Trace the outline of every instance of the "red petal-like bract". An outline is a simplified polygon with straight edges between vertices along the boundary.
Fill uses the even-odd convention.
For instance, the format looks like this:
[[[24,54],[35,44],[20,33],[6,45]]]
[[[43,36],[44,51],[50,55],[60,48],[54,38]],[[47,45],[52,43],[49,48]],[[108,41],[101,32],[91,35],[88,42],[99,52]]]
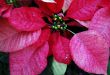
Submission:
[[[15,29],[11,27],[9,23],[6,19],[0,18],[0,41],[5,40],[5,39],[10,37],[15,34],[18,33]]]
[[[69,26],[83,26],[79,23],[81,22],[76,21],[72,21],[66,24]]]
[[[110,0],[102,0],[100,6],[103,7],[110,7]]]
[[[52,51],[54,56],[56,60],[62,63],[69,64],[71,60],[70,52],[69,45],[69,41],[70,43],[69,39],[66,38],[62,36],[61,37],[59,33],[54,33],[51,35],[51,39],[53,44],[52,43],[53,47],[52,45]]]
[[[68,9],[72,1],[73,0],[64,0],[64,3],[62,8],[64,12]]]
[[[32,32],[20,32],[10,37],[8,37],[5,39],[0,41],[0,50],[2,50],[4,52],[10,52],[19,50],[28,46],[36,42],[36,40],[37,42],[41,32],[39,29],[38,31]]]
[[[40,10],[36,9],[38,8],[30,7],[20,7],[22,8],[17,8],[13,9],[13,10],[10,16],[9,21],[13,27],[14,27],[18,30],[23,31],[33,31],[38,30],[45,26],[45,22],[43,21],[42,16]]]
[[[35,0],[36,4],[38,4],[41,10],[47,14],[50,15],[52,15],[53,12],[53,14],[56,13],[60,12],[63,6],[64,0],[55,0],[55,3],[49,3],[38,0]],[[52,14],[49,14],[50,13]]]
[[[97,11],[92,20],[89,26],[89,28],[94,30],[100,33],[100,35],[101,33],[103,37],[108,41],[110,47],[110,8],[104,8],[100,9],[99,11]]]
[[[47,64],[47,58],[49,50],[49,47],[47,42],[45,43],[44,44],[44,45],[39,48],[33,55],[30,60],[30,62],[29,62],[31,66],[30,66],[33,71],[37,74],[40,74],[45,68]]]
[[[19,32],[14,29],[13,28],[9,26],[9,22],[5,21],[7,20],[0,19],[0,51],[5,52],[10,52],[19,50],[28,46],[38,41],[39,37],[41,33],[41,30],[36,31],[32,32]]]
[[[38,41],[35,43],[37,47],[39,47],[43,45],[44,43],[48,41],[50,34],[50,29],[42,29],[41,35],[39,37]]]
[[[67,13],[67,15],[68,17],[80,20],[88,20],[92,18],[95,12],[98,8],[98,6],[101,1],[102,0],[73,0],[73,2],[72,2],[70,7]]]
[[[35,44],[34,46],[31,46],[24,49],[21,51],[16,52],[12,53],[10,53],[10,74],[13,75],[37,75],[41,73],[45,68],[47,64],[47,58],[49,47],[48,48],[48,43],[46,43],[40,48],[36,48]]]
[[[109,48],[107,43],[105,39],[95,31],[91,30],[83,32],[77,34],[71,39],[70,43],[70,47],[72,55],[72,57],[74,61],[79,67],[87,72],[98,74],[102,74],[106,75],[107,71],[107,67],[109,58]]]
[[[0,16],[4,15],[2,14],[4,13],[9,9],[11,5],[7,5],[5,2],[5,0],[0,0]]]

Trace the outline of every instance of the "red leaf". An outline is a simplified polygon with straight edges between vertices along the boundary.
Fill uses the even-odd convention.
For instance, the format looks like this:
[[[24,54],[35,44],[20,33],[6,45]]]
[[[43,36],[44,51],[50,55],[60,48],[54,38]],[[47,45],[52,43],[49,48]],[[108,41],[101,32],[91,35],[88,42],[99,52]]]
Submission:
[[[92,31],[87,31],[77,34],[71,39],[70,43],[70,47],[72,55],[72,57],[75,63],[82,69],[87,72],[98,74],[102,74],[106,75],[107,71],[107,67],[109,58],[109,48],[107,43],[103,37],[96,32],[91,30]]]
[[[5,1],[6,0],[0,0],[0,16],[1,16],[13,5],[7,5]]]
[[[62,63],[69,64],[71,60],[70,52],[69,45],[69,39],[65,38],[62,36],[61,37],[59,33],[53,33],[50,40],[54,40],[52,42],[53,47],[52,45],[52,51],[54,56],[56,60]]]
[[[64,3],[62,8],[64,12],[67,10],[72,2],[72,0],[64,0]]]
[[[68,24],[68,26],[83,26],[77,21],[72,21],[66,24]]]
[[[53,12],[56,13],[60,12],[63,6],[64,0],[55,0],[56,3],[47,4],[48,8]]]
[[[49,47],[47,41],[43,46],[36,51],[30,59],[30,63],[29,61],[30,65],[30,67],[32,70],[33,71],[37,74],[40,74],[45,68],[47,64],[47,58],[49,50]]]
[[[37,8],[31,7],[20,7],[22,8],[17,8],[13,9],[13,10],[9,19],[10,22],[12,26],[21,31],[33,31],[38,30],[45,26],[45,22],[43,21],[42,16],[40,12]]]
[[[41,35],[39,37],[38,41],[35,43],[37,47],[39,47],[43,45],[44,43],[48,41],[50,34],[50,29],[42,29]]]
[[[41,30],[36,31],[32,32],[19,32],[14,29],[13,28],[9,26],[9,24],[6,20],[0,19],[0,51],[5,52],[10,52],[19,50],[32,44],[36,42],[36,40],[37,42],[41,33]]]
[[[102,0],[73,0],[73,2],[72,2],[70,7],[67,13],[67,15],[68,17],[80,20],[88,20],[92,18],[95,12],[98,8],[98,6],[101,1]]]
[[[94,30],[98,32],[108,41],[110,47],[110,8],[103,8],[101,9],[98,11],[97,11],[92,20],[89,26],[89,28]]]
[[[103,7],[110,7],[110,0],[102,0],[100,6]]]
[[[45,68],[47,63],[47,59],[46,61],[48,53],[48,43],[46,43],[40,48],[36,48],[36,46],[34,45],[26,48],[20,51],[12,53],[10,53],[10,74],[13,75],[37,75],[41,73]]]
[[[0,19],[0,41],[4,40],[9,37],[13,36],[14,34],[18,33],[17,30],[16,30],[10,26],[9,22],[5,19],[1,18]]]
[[[59,13],[61,10],[63,6],[64,0],[55,0],[55,3],[51,3],[43,2],[39,0],[35,0],[36,3],[38,4],[42,11],[49,15],[52,15],[52,13]]]

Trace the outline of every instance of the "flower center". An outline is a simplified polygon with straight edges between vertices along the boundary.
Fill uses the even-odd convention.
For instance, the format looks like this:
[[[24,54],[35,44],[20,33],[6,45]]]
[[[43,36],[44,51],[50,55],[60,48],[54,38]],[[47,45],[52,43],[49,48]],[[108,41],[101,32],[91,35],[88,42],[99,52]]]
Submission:
[[[67,29],[67,25],[62,18],[62,17],[56,14],[54,15],[53,16],[53,25],[51,27],[52,29],[57,30],[66,30]]]
[[[9,4],[15,4],[16,6],[16,0],[6,0],[6,3]]]
[[[10,4],[17,8],[22,6],[26,6],[31,5],[32,1],[33,0],[5,0],[7,4],[9,4],[10,6]]]

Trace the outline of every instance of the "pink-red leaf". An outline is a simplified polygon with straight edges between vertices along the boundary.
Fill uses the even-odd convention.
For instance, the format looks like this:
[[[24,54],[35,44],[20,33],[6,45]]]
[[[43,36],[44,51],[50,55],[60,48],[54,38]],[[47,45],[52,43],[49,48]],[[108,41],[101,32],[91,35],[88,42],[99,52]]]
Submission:
[[[9,9],[11,5],[6,4],[5,0],[0,0],[0,16],[1,16]]]
[[[35,43],[37,47],[39,47],[43,45],[44,43],[48,41],[50,34],[50,29],[42,29],[41,35],[39,37],[38,41]]]
[[[8,36],[6,38],[6,36],[0,37],[0,51],[5,52],[11,52],[19,50],[24,48],[38,41],[39,37],[41,33],[41,30],[37,30],[39,31],[31,32],[19,32],[15,34],[10,35],[12,34],[10,34],[9,38],[8,35],[6,34],[10,33],[8,31],[3,34],[6,35]]]
[[[30,62],[30,67],[32,70],[33,71],[37,74],[40,74],[45,68],[47,64],[47,58],[49,50],[49,47],[47,42],[45,43],[44,44],[44,45],[39,48],[33,55],[30,59],[30,60],[29,64]]]
[[[56,33],[52,34],[50,41],[51,39],[52,41],[52,46],[53,44],[52,49],[52,51],[54,56],[57,61],[67,64],[69,64],[71,60],[70,52],[69,45],[69,41],[70,43],[69,39],[66,38],[62,36],[61,37],[59,33]]]
[[[89,28],[94,30],[98,32],[108,41],[110,47],[110,8],[103,8],[101,9],[98,11],[97,11],[92,20],[89,26]]]
[[[91,30],[90,31],[86,31],[75,35],[71,40],[70,43],[70,47],[72,55],[72,57],[74,61],[79,67],[87,72],[98,74],[102,74],[106,75],[107,71],[107,68],[109,56],[109,48],[107,43],[105,39],[100,35],[96,32]]]
[[[48,49],[48,43],[46,43],[40,48],[36,48],[36,46],[34,45],[26,48],[20,51],[12,53],[10,53],[10,74],[13,75],[37,75],[41,73],[45,68],[47,63],[47,62],[46,58],[47,60],[48,51],[49,47]]]
[[[68,17],[80,20],[88,20],[92,18],[95,12],[98,8],[98,6],[101,1],[102,0],[73,0],[73,2],[72,2],[70,7],[67,13],[67,15]]]
[[[33,31],[38,30],[45,26],[45,22],[43,21],[42,16],[40,10],[36,9],[38,8],[30,7],[20,7],[22,8],[17,8],[13,9],[13,10],[10,16],[9,21],[10,22],[12,26],[21,31]]]
[[[63,6],[64,0],[55,0],[55,2],[53,3],[43,2],[39,0],[35,0],[36,4],[38,4],[41,10],[47,14],[49,15],[52,15],[52,13],[59,13],[61,10]],[[50,13],[51,14],[49,14],[49,13]]]
[[[62,9],[64,13],[69,7],[72,1],[73,0],[64,0],[64,3]]]
[[[100,6],[103,7],[110,7],[110,0],[102,0]]]
[[[1,18],[0,19],[0,41],[4,40],[4,39],[8,38],[17,33],[18,33],[17,30],[16,30],[10,26],[9,22],[5,19]]]

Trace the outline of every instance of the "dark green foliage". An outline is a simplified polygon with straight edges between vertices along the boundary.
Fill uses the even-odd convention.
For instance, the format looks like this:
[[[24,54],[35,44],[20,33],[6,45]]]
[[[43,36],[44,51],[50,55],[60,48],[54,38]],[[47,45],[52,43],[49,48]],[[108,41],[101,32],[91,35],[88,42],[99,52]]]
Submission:
[[[9,72],[9,54],[8,53],[4,53],[0,52],[0,75],[10,75]]]
[[[10,75],[9,68],[9,54],[8,53],[4,53],[0,52],[0,75]],[[77,66],[76,65],[74,62],[72,62],[68,65],[65,75],[94,75],[96,74],[92,74],[85,72],[82,70]],[[48,59],[48,64],[46,68],[40,75],[53,75],[52,66],[53,57],[51,55]],[[110,63],[109,61],[108,68],[108,75],[110,75]],[[101,75],[101,74],[100,73],[100,75]]]
[[[51,55],[48,59],[48,63],[46,69],[39,75],[53,75],[53,72],[51,67],[52,65],[53,57]]]
[[[101,74],[94,74],[88,73],[79,68],[74,62],[72,62],[68,65],[65,75],[103,75]]]
[[[110,75],[110,61],[109,59],[108,68],[108,75]]]
[[[91,74],[86,72],[82,70],[77,66],[76,65],[74,62],[71,62],[68,66],[66,71],[65,74],[66,75],[98,75],[96,74]],[[42,73],[42,74],[39,75],[53,75],[53,72],[51,67],[52,65],[52,60],[53,62],[52,57],[49,57],[48,60],[48,64],[46,68]],[[100,73],[99,75],[101,75]]]

